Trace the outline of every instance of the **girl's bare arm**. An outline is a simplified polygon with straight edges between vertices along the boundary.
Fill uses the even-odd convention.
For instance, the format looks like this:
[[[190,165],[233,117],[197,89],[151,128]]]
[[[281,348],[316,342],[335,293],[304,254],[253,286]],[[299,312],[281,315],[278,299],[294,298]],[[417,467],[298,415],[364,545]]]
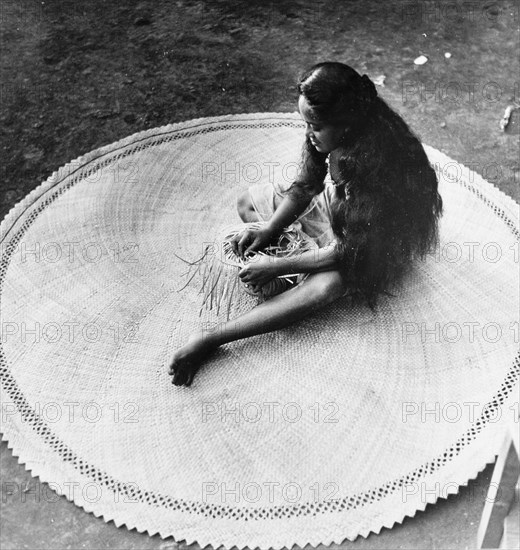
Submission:
[[[289,275],[299,273],[314,273],[338,269],[339,255],[335,240],[325,247],[300,253],[289,258],[258,255],[255,257],[240,270],[239,276],[243,283],[245,283],[260,287],[277,276],[284,275]]]
[[[249,253],[259,250],[267,246],[272,239],[280,234],[284,228],[288,226],[296,220],[310,203],[312,199],[310,196],[293,193],[288,193],[276,209],[273,215],[267,223],[259,229],[247,229],[237,236],[231,243],[234,250],[240,257],[245,257]]]
[[[285,227],[289,226],[292,223],[300,216],[310,203],[313,197],[298,195],[294,193],[288,193],[277,208],[268,222],[266,227],[272,236],[279,235]]]
[[[291,257],[281,257],[269,258],[275,262],[275,268],[279,275],[285,275],[295,273],[313,273],[337,269],[339,260],[339,255],[335,240],[327,246],[297,254]]]

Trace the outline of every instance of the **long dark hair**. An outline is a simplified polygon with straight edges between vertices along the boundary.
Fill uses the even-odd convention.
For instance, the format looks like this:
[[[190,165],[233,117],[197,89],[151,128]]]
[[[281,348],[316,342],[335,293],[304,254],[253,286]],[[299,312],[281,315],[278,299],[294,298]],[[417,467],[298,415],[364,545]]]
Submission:
[[[436,175],[418,138],[412,132],[402,118],[379,97],[374,85],[366,75],[361,76],[352,68],[341,63],[326,62],[317,64],[301,75],[298,87],[299,94],[303,95],[318,118],[331,123],[347,123],[349,129],[340,146],[334,153],[339,155],[338,164],[341,180],[335,191],[331,223],[341,257],[340,270],[346,281],[374,307],[380,294],[392,288],[400,279],[415,257],[423,258],[437,243],[437,221],[442,212],[442,201],[437,189],[438,185]],[[303,148],[299,176],[288,191],[311,196],[323,191],[327,154],[319,153],[307,138]]]

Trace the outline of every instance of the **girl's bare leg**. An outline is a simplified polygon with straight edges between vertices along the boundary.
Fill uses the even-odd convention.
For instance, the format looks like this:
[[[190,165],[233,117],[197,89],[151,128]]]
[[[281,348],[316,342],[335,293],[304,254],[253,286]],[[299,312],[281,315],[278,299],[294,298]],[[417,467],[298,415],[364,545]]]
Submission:
[[[336,271],[327,271],[310,275],[303,283],[266,301],[239,317],[221,325],[218,331],[198,334],[175,353],[170,368],[169,374],[174,375],[173,381],[175,385],[190,385],[196,372],[203,361],[220,345],[244,338],[273,331],[289,325],[316,310],[336,300],[344,294],[345,288],[340,273]]]
[[[249,223],[259,221],[261,221],[252,204],[249,192],[247,190],[239,196],[237,203],[237,210],[241,218],[244,223]]]
[[[243,315],[220,326],[220,330],[209,333],[200,333],[192,337],[187,344],[178,350],[174,355],[169,371],[175,385],[190,385],[195,374],[203,361],[222,344],[248,337],[273,331],[288,325],[335,300],[344,294],[345,288],[338,271],[328,271],[309,275],[305,282],[262,303]],[[260,220],[251,202],[249,192],[245,191],[238,199],[237,208],[239,215],[244,222],[254,222]]]

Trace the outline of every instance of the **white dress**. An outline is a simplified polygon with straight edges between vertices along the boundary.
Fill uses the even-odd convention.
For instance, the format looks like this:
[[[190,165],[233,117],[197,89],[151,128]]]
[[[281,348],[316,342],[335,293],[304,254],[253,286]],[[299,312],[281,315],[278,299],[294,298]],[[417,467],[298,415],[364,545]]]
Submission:
[[[311,237],[319,247],[323,247],[335,240],[331,225],[331,203],[334,199],[335,191],[335,185],[330,175],[329,168],[324,181],[325,186],[323,191],[314,197],[309,205],[292,225],[300,225],[301,230]],[[253,206],[261,220],[268,221],[284,198],[283,192],[290,187],[290,183],[270,182],[266,184],[257,184],[248,188]]]

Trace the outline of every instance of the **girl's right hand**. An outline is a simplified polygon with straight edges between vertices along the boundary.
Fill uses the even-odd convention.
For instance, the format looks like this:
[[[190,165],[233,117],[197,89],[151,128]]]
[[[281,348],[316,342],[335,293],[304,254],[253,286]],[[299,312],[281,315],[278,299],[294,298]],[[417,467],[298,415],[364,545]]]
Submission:
[[[249,254],[262,249],[269,245],[273,237],[273,233],[265,227],[257,229],[249,228],[245,229],[234,237],[230,242],[234,251],[239,257],[244,258]]]

